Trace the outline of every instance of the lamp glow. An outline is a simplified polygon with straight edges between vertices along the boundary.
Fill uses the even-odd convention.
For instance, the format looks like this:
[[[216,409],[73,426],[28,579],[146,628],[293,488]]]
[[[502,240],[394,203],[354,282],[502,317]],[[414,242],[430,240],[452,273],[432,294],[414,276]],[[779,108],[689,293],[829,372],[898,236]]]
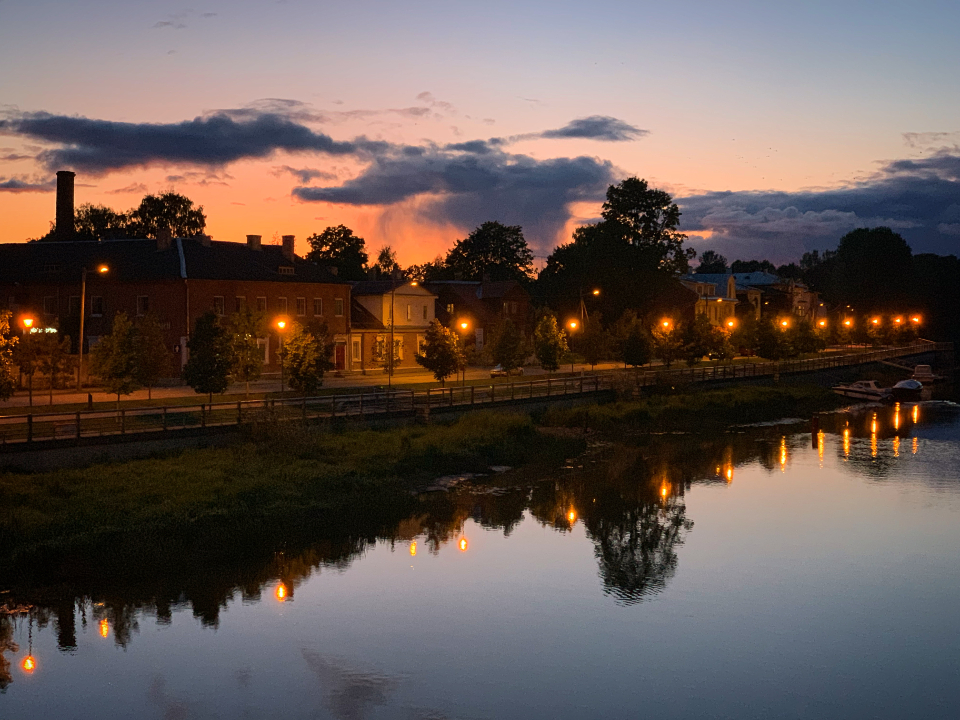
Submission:
[[[109,634],[109,623],[107,619],[103,617],[99,624],[99,633],[102,638],[107,638]]]
[[[288,592],[286,586],[282,583],[277,585],[275,592],[275,598],[280,602],[284,602],[287,598]]]
[[[24,672],[28,673],[32,673],[36,668],[36,660],[32,655],[28,655],[22,660],[21,666]]]
[[[33,318],[23,318],[22,323],[24,327],[28,329],[32,327],[34,322]]]
[[[109,271],[109,267],[106,265],[100,265],[98,268],[98,272],[101,274],[105,274]]]
[[[468,542],[466,538],[462,537],[459,541],[458,545],[461,552],[466,552],[468,548]]]

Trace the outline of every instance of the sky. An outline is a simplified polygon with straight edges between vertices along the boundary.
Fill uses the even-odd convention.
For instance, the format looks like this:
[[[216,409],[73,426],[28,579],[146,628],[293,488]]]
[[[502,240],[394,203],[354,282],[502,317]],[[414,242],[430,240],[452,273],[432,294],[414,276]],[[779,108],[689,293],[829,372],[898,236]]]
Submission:
[[[0,242],[17,242],[46,233],[53,218],[55,170],[77,172],[76,200],[127,210],[145,194],[175,189],[205,208],[209,233],[216,241],[295,234],[301,255],[310,234],[343,223],[365,238],[371,254],[389,243],[405,265],[430,260],[487,219],[521,225],[540,262],[579,225],[597,218],[607,185],[635,175],[672,194],[682,209],[681,226],[693,247],[743,259],[797,260],[804,251],[833,248],[845,232],[885,224],[902,233],[916,252],[959,253],[960,233],[960,44],[954,40],[960,9],[956,2],[605,2],[394,2],[375,0],[331,3],[301,0],[177,3],[109,0],[0,0]]]

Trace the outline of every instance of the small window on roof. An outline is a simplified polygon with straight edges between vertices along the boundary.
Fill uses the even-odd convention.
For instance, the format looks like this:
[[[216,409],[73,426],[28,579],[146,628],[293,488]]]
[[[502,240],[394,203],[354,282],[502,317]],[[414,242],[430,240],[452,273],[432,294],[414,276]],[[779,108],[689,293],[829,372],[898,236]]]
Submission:
[[[288,275],[294,275],[294,266],[280,266],[278,269],[279,274]]]

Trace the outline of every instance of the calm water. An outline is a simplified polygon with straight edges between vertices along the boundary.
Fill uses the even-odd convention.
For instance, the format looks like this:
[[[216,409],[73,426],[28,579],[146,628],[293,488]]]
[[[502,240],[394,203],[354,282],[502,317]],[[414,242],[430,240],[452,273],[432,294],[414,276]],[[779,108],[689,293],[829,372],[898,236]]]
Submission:
[[[81,587],[11,588],[0,602],[32,602],[32,611],[0,618],[0,718],[411,718],[926,718],[960,718],[960,413],[949,404],[920,404],[825,418],[818,447],[797,427],[754,428],[717,437],[659,436],[617,446],[599,446],[547,476],[533,478],[508,472],[423,496],[415,513],[376,529],[316,530],[316,536],[205,566],[186,563]],[[21,667],[27,654],[36,662],[32,673]]]

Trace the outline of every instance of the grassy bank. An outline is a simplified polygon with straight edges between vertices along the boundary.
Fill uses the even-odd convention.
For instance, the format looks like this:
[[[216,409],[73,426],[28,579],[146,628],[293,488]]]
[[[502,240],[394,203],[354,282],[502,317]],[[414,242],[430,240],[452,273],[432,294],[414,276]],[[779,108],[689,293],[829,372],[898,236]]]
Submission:
[[[656,394],[634,401],[617,402],[600,406],[548,410],[540,419],[541,424],[548,426],[571,427],[588,427],[602,431],[679,431],[718,430],[734,425],[773,421],[782,418],[810,418],[814,413],[843,406],[850,403],[827,389],[811,385],[789,386],[742,386],[711,390],[694,389],[676,394]]]
[[[555,460],[570,452],[570,442],[540,437],[529,417],[515,414],[474,413],[452,423],[381,430],[351,430],[340,432],[291,425],[268,424],[254,427],[244,441],[233,447],[192,450],[171,456],[38,474],[0,473],[0,569],[26,554],[55,555],[58,550],[100,546],[135,537],[138,543],[170,544],[176,534],[190,533],[210,525],[237,528],[274,523],[306,523],[401,507],[410,500],[410,491],[445,473],[486,470],[492,464],[515,465],[542,460]]]

